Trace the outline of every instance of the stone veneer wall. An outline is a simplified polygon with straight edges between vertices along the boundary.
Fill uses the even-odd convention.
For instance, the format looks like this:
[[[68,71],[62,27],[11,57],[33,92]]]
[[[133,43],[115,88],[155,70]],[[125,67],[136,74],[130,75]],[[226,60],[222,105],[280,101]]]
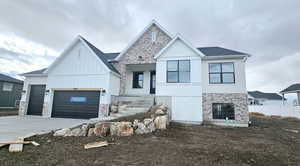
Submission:
[[[229,122],[234,125],[234,124],[241,125],[248,125],[249,118],[248,111],[248,107],[247,98],[248,98],[247,94],[243,93],[203,93],[203,100],[202,98],[203,106],[203,117],[204,123],[224,123],[225,121],[226,120],[213,119],[212,110],[212,104],[215,103],[233,103],[234,105],[235,116],[235,120],[230,120]]]
[[[121,74],[120,93],[120,94],[124,94],[125,92],[126,70],[126,65],[129,64],[147,64],[156,63],[156,61],[154,58],[155,55],[170,42],[172,38],[169,36],[158,27],[154,24],[153,25],[149,27],[147,31],[134,43],[120,59],[117,63],[113,63],[113,64],[120,73]],[[157,33],[157,37],[155,42],[151,42],[151,35],[153,31]],[[139,58],[140,55],[143,58]]]

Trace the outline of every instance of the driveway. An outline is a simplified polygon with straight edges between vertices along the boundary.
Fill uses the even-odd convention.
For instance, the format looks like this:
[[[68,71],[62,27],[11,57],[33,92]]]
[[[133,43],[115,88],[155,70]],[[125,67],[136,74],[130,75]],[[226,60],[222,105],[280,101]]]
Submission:
[[[85,122],[88,122],[88,120],[76,119],[53,118],[44,118],[40,116],[9,116],[5,117],[0,117],[0,142],[13,141],[17,137],[22,137],[30,135],[36,133],[36,134],[48,132],[56,129],[63,128],[73,127],[74,126],[79,125]]]

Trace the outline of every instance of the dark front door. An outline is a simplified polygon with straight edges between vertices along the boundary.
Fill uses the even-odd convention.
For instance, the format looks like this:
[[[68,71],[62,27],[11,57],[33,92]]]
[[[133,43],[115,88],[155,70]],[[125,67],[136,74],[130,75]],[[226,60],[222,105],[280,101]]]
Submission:
[[[52,110],[52,117],[65,118],[84,119],[97,118],[98,116],[100,97],[100,91],[54,91],[54,96]]]
[[[151,71],[150,78],[150,94],[155,94],[156,84],[156,72],[155,71]]]
[[[45,90],[46,86],[44,85],[31,85],[30,96],[29,101],[27,114],[30,115],[42,115],[43,106],[44,100]]]

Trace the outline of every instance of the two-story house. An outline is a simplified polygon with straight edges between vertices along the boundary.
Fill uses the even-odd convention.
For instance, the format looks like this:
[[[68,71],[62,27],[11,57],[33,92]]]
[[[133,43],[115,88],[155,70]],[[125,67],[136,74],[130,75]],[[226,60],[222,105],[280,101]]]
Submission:
[[[170,109],[170,117],[172,121],[200,124],[204,122],[218,124],[228,124],[236,126],[248,126],[249,119],[248,114],[247,97],[245,73],[245,64],[249,55],[244,53],[219,47],[195,47],[187,41],[180,35],[171,34],[154,20],[144,28],[127,46],[121,53],[104,53],[81,36],[77,37],[48,68],[23,74],[26,78],[24,84],[24,92],[22,96],[20,111],[20,115],[41,115],[45,117],[80,118],[99,118],[108,115],[110,104],[123,97],[132,97],[136,100],[140,100],[144,97],[152,97],[155,104],[166,104]]]

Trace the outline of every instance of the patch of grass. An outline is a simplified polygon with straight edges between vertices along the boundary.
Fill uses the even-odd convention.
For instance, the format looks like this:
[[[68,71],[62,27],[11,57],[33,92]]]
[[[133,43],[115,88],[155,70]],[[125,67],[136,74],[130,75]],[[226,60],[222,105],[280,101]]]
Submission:
[[[284,120],[293,121],[300,121],[300,119],[295,117],[283,117],[280,119]]]
[[[261,117],[262,116],[266,116],[266,115],[261,113],[255,112],[250,112],[250,114],[249,112],[250,116],[257,116]]]
[[[18,115],[18,109],[14,109],[16,108],[12,109],[0,109],[0,116],[11,116]]]

